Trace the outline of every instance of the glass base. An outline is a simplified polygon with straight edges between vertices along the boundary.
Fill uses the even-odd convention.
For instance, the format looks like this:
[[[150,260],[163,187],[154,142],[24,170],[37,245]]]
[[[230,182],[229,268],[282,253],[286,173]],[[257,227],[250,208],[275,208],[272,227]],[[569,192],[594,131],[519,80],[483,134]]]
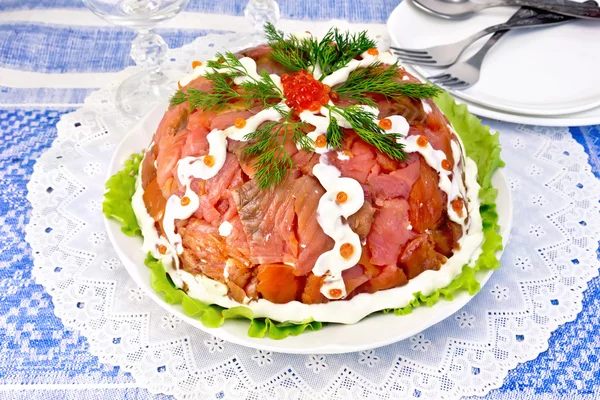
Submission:
[[[157,72],[145,71],[132,76],[122,82],[118,89],[116,97],[116,104],[120,111],[128,115],[138,118],[142,118],[160,102],[167,102],[170,97],[174,94],[177,87],[176,81],[163,72]]]

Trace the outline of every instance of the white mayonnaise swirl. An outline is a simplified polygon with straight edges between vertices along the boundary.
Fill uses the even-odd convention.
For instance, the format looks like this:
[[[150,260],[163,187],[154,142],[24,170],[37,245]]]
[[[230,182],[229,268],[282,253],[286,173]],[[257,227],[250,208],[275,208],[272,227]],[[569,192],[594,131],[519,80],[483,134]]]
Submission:
[[[346,66],[339,69],[322,79],[322,83],[332,87],[339,84],[344,83],[352,72],[359,68],[364,68],[374,63],[378,62],[384,64],[392,65],[398,61],[398,58],[388,51],[383,52],[379,51],[377,55],[372,55],[367,52],[361,54],[362,60],[351,60]]]
[[[364,193],[362,187],[356,180],[341,176],[341,172],[333,166],[327,164],[326,157],[321,156],[320,163],[313,166],[313,174],[319,181],[326,191],[320,199],[317,210],[317,220],[324,233],[333,239],[335,244],[333,249],[322,254],[318,257],[312,272],[318,276],[327,275],[321,289],[321,293],[328,298],[340,299],[346,296],[345,284],[342,278],[342,272],[356,265],[361,257],[361,245],[359,237],[342,218],[346,219],[358,211],[364,203]],[[343,245],[350,254],[347,258],[341,255]],[[338,201],[337,196],[341,195],[346,197],[342,201]]]

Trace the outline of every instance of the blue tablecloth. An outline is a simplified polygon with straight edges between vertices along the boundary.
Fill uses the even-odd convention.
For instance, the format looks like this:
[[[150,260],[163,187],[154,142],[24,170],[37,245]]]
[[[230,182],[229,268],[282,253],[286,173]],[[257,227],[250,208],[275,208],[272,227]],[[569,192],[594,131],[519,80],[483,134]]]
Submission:
[[[30,206],[25,199],[26,186],[37,158],[52,142],[56,135],[56,124],[61,116],[79,106],[89,92],[102,85],[112,73],[132,64],[128,54],[133,32],[105,25],[94,19],[79,0],[0,0],[0,179],[2,183],[0,202],[0,399],[9,398],[162,398],[137,387],[131,376],[116,366],[102,364],[88,350],[86,339],[77,332],[67,330],[54,314],[51,297],[32,278],[32,253],[24,238],[24,227],[29,219]],[[597,312],[600,308],[600,279],[593,279],[585,293],[582,312],[576,320],[561,327],[552,336],[548,350],[534,360],[519,366],[509,373],[502,388],[492,391],[486,398],[497,399],[600,398],[600,322]],[[398,0],[308,0],[302,1],[280,0],[282,17],[296,19],[344,19],[361,22],[382,23],[397,4]],[[170,47],[179,47],[200,35],[227,30],[213,24],[202,30],[205,13],[241,15],[246,2],[242,0],[192,1],[186,12],[199,13],[197,28],[160,28]],[[600,178],[600,127],[570,127],[572,133],[588,152],[595,175]],[[583,379],[585,371],[592,372],[593,379]]]

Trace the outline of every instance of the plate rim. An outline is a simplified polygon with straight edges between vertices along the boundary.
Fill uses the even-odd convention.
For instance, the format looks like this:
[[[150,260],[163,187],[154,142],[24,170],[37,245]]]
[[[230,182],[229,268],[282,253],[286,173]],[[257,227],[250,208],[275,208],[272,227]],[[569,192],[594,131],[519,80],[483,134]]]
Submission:
[[[222,326],[217,328],[209,328],[203,325],[200,320],[190,317],[184,313],[181,304],[173,305],[168,303],[156,292],[151,288],[149,279],[145,279],[137,271],[149,269],[144,265],[139,265],[123,251],[123,242],[139,241],[140,237],[130,237],[123,234],[117,222],[103,215],[104,224],[111,244],[129,275],[146,294],[163,309],[173,314],[195,328],[229,342],[251,348],[275,352],[293,354],[336,354],[360,351],[376,348],[398,342],[425,330],[449,317],[461,309],[478,294],[472,296],[465,292],[461,292],[455,296],[454,301],[439,300],[448,303],[448,312],[438,313],[424,323],[403,331],[402,335],[389,335],[384,339],[373,341],[367,341],[361,345],[343,344],[333,342],[307,347],[295,347],[291,346],[292,337],[281,340],[275,340],[268,337],[260,338],[250,338],[247,334],[237,335],[229,331]],[[139,136],[149,119],[154,119],[157,112],[162,116],[165,104],[160,104],[130,130],[121,140],[113,154],[108,169],[106,179],[122,168],[123,162],[133,152],[131,143],[147,143],[137,139],[150,139]],[[501,227],[504,248],[509,239],[512,222],[513,205],[510,190],[505,176],[502,169],[498,169],[494,174],[493,179],[497,181],[498,189],[503,193],[507,200],[506,219],[506,225]],[[492,275],[494,270],[476,272],[477,279],[482,288]],[[426,310],[435,308],[418,307],[408,316],[397,316],[390,314],[387,318],[404,318],[417,317]],[[226,320],[226,324],[242,323],[246,326],[250,323],[246,320]],[[366,317],[360,321],[349,326],[357,325],[365,321]],[[301,335],[313,335],[312,331]],[[500,260],[502,249],[497,255]],[[318,334],[328,327],[324,327],[321,331],[313,333]],[[382,318],[383,314],[379,313],[374,313]],[[141,242],[137,245],[141,249]]]
[[[597,109],[599,113],[596,122],[583,122],[586,124],[592,125],[600,122],[600,98],[585,104],[568,108],[558,109],[554,109],[546,111],[538,109],[528,109],[525,107],[509,106],[501,104],[497,104],[484,100],[480,100],[473,96],[460,91],[447,90],[454,96],[469,104],[477,105],[489,109],[497,110],[497,113],[515,115],[526,117],[531,117],[531,120],[536,120],[540,118],[556,115],[567,117],[572,114],[593,110]],[[406,0],[400,2],[392,11],[386,22],[386,29],[391,42],[395,46],[399,46],[392,24],[394,19],[402,12],[401,7],[406,7],[401,4],[408,2],[413,2],[413,0]],[[427,81],[426,76],[428,75],[422,67],[423,66],[405,64],[418,74],[420,79]]]

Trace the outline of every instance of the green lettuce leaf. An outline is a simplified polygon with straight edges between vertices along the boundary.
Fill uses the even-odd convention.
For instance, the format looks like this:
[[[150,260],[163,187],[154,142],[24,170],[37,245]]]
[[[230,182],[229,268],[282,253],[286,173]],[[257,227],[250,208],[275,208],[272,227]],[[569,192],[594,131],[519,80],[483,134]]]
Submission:
[[[139,169],[140,162],[143,158],[143,154],[133,154],[124,164],[124,168],[108,179],[105,185],[106,191],[104,195],[103,206],[103,212],[106,217],[117,220],[121,225],[122,232],[129,236],[141,236],[141,230],[138,224],[131,202],[132,197],[135,192],[136,179]]]
[[[467,291],[471,296],[479,291],[480,286],[475,277],[475,271],[497,269],[500,265],[495,253],[502,249],[502,239],[499,233],[498,217],[495,202],[497,191],[491,186],[491,178],[496,169],[505,165],[500,158],[500,146],[498,134],[491,134],[488,127],[484,127],[479,119],[468,113],[466,106],[456,104],[449,94],[443,93],[434,100],[453,125],[463,142],[467,155],[476,162],[478,169],[478,181],[481,187],[479,195],[481,201],[480,212],[482,216],[484,237],[482,253],[473,266],[464,265],[462,272],[446,287],[426,296],[418,291],[406,307],[382,310],[385,314],[393,312],[396,316],[410,314],[414,308],[422,305],[433,306],[441,299],[452,300],[458,291]],[[298,323],[273,321],[267,318],[254,318],[253,311],[243,305],[227,309],[214,305],[209,305],[192,298],[174,285],[160,261],[148,254],[145,263],[151,270],[151,287],[170,304],[181,304],[186,315],[199,319],[205,326],[213,328],[219,327],[228,319],[246,319],[250,321],[248,336],[260,338],[267,336],[273,339],[283,339],[291,335],[296,336],[308,330],[318,331],[325,325],[311,319]],[[143,155],[135,154],[125,162],[125,167],[106,182],[106,190],[103,205],[103,212],[109,218],[113,218],[122,224],[122,231],[129,236],[142,235],[131,205],[131,199],[135,191],[135,181]]]

